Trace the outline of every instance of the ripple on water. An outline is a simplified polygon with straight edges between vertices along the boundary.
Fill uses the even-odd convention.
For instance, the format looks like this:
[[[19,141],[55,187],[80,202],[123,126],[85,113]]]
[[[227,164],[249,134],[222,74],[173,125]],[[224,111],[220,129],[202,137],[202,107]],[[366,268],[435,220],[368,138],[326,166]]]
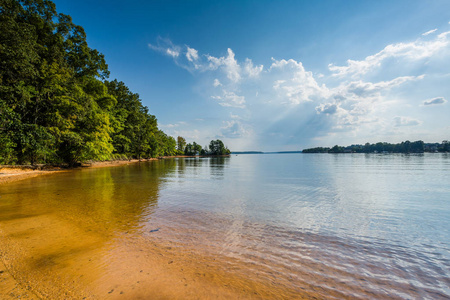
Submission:
[[[264,155],[210,161],[206,159],[168,160],[132,166],[70,172],[0,187],[0,255],[11,273],[44,298],[94,298],[137,297],[196,298],[297,298],[301,295],[312,298],[419,298],[450,299],[450,272],[448,184],[445,180],[450,164],[445,156],[368,156],[364,155],[322,156],[293,155],[279,156]]]

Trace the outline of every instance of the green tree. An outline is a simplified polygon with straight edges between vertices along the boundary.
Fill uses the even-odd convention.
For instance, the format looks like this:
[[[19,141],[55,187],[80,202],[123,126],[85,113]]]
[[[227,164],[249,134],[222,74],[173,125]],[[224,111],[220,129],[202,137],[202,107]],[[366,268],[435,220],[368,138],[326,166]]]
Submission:
[[[190,155],[188,156],[194,155],[194,151],[193,146],[191,143],[188,143],[185,148],[184,153],[186,155]]]
[[[227,155],[231,153],[229,149],[225,147],[222,141],[218,139],[219,140],[213,140],[210,142],[209,149],[211,151],[209,151],[211,155]]]
[[[176,141],[158,129],[156,117],[150,114],[148,108],[143,106],[138,94],[132,93],[123,82],[105,80],[109,75],[108,67],[102,54],[88,46],[84,29],[80,26],[73,24],[70,16],[57,13],[54,2],[46,0],[1,0],[0,11],[0,141],[0,163],[26,163],[49,162],[66,163],[72,166],[81,161],[109,159],[115,153],[130,155],[140,159],[142,155],[149,157],[159,155],[174,155],[176,150]]]
[[[336,145],[332,147],[328,152],[329,153],[344,153],[344,148],[340,146]]]
[[[182,155],[184,152],[184,150],[186,146],[186,141],[183,137],[179,136],[177,138],[177,151],[179,155]]]

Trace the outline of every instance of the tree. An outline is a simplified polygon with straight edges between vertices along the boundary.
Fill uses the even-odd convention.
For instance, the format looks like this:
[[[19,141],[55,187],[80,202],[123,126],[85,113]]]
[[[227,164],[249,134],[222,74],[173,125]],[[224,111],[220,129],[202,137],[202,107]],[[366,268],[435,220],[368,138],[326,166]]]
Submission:
[[[177,138],[177,151],[179,155],[182,155],[184,152],[184,150],[186,146],[186,141],[183,137],[179,136]]]
[[[336,145],[332,147],[328,152],[329,153],[344,153],[344,148],[340,146]]]
[[[188,143],[185,148],[184,153],[184,154],[189,156],[194,155],[194,151],[193,146],[191,143]]]
[[[176,140],[158,129],[156,117],[150,114],[147,107],[143,106],[138,94],[131,92],[123,82],[105,80],[109,75],[108,66],[102,54],[88,46],[84,29],[73,23],[70,16],[56,13],[55,3],[48,0],[2,0],[0,9],[0,163],[35,163],[42,162],[65,163],[72,166],[81,161],[110,159],[113,154],[126,154],[140,159],[142,155],[149,157],[176,154]]]
[[[199,155],[202,150],[202,149],[201,145],[200,145],[195,142],[193,142],[193,150],[195,155]]]
[[[446,140],[443,140],[441,146],[437,149],[441,152],[450,152],[450,141]]]
[[[0,146],[0,164],[14,164],[17,158],[14,154],[14,149],[16,145],[13,140],[13,133],[15,132],[13,127],[16,122],[13,120],[17,117],[12,109],[6,105],[5,101],[0,99]]]
[[[210,142],[209,149],[211,151],[209,151],[211,155],[227,155],[231,153],[229,149],[225,147],[222,141],[218,139],[219,140],[213,140]]]

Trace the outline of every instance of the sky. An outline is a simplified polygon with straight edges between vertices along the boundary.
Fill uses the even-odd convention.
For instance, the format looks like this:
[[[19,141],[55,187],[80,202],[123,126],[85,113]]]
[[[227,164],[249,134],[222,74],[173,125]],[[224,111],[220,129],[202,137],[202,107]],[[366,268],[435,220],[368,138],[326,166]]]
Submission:
[[[85,28],[89,45],[104,54],[111,73],[110,78],[122,81],[134,92],[157,118],[159,128],[173,137],[182,136],[188,141],[207,146],[212,139],[220,139],[233,151],[292,151],[311,147],[385,142],[396,143],[407,140],[413,141],[438,142],[450,139],[450,0],[399,0],[263,1],[169,1],[89,1],[56,0],[57,12],[71,15],[74,23]]]

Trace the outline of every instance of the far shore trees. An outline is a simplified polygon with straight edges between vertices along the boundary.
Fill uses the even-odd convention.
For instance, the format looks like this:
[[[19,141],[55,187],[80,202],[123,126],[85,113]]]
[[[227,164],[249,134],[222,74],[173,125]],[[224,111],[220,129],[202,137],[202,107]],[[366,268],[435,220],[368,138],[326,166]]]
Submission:
[[[397,144],[393,144],[380,142],[373,144],[367,143],[363,145],[353,145],[344,147],[336,145],[331,148],[324,147],[320,147],[305,149],[301,152],[306,153],[413,153],[436,152],[450,152],[450,142],[444,140],[441,144],[437,143],[425,143],[421,140],[412,142],[408,141],[408,140]]]

